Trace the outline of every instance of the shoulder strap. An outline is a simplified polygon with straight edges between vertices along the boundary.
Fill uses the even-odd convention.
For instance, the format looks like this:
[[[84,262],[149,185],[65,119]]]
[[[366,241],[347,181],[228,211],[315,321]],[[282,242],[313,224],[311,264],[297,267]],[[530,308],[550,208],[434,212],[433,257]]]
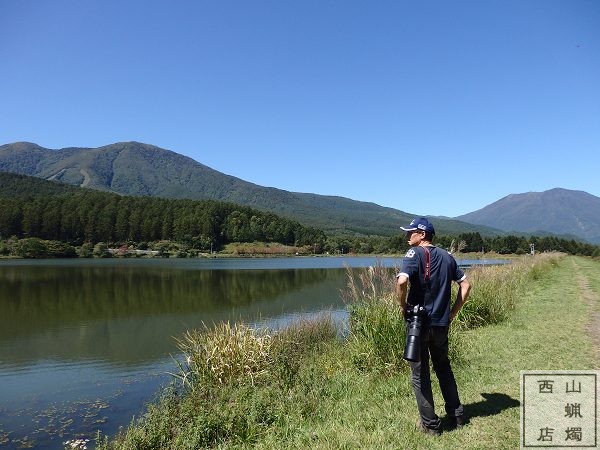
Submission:
[[[431,272],[431,257],[430,250],[426,247],[422,247],[425,253],[424,254],[424,269],[423,267],[424,278],[426,282],[429,281]]]
[[[426,307],[426,306],[431,304],[432,301],[431,294],[430,278],[431,274],[431,253],[429,248],[422,246],[423,252],[422,265],[423,281],[421,282],[422,296],[423,294],[422,302],[422,306]]]

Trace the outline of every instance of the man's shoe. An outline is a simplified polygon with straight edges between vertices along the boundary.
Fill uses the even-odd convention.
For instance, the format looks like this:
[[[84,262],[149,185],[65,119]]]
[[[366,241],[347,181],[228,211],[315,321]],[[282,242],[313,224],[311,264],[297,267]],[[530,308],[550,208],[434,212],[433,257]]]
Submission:
[[[419,419],[416,424],[418,429],[422,432],[428,435],[434,436],[438,436],[441,435],[441,430],[426,427],[421,421],[420,419]]]
[[[451,417],[450,420],[453,428],[459,429],[463,427],[469,423],[469,422],[468,418],[464,415],[459,416]]]

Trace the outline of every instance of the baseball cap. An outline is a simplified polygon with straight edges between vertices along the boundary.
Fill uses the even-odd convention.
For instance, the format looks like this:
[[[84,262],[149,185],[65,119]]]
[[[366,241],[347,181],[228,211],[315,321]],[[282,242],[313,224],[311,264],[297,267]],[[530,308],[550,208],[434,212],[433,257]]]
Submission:
[[[407,227],[399,227],[404,231],[410,231],[421,230],[434,235],[435,231],[433,226],[426,218],[420,217],[422,218],[417,218],[413,219]]]

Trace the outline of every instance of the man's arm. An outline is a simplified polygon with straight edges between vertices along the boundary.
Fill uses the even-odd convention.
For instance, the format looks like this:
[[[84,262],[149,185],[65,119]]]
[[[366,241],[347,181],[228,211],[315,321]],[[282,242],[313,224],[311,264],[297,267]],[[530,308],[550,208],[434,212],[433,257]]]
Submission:
[[[403,274],[399,274],[397,277],[395,289],[396,293],[397,301],[399,302],[402,313],[404,315],[406,308],[406,301],[408,289],[408,277]]]
[[[459,286],[456,298],[451,310],[449,317],[450,321],[454,321],[453,320],[467,300],[471,289],[470,283],[464,278],[463,280],[459,282]]]

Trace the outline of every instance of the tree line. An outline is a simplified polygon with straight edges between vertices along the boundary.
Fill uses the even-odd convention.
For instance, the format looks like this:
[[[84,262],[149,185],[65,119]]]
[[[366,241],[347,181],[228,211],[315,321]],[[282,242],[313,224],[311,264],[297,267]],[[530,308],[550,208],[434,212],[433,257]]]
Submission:
[[[276,242],[288,245],[321,245],[326,240],[322,230],[304,226],[295,221],[272,214],[229,203],[205,200],[180,200],[149,197],[132,197],[92,191],[79,191],[71,194],[52,196],[22,196],[0,198],[0,240],[13,236],[20,238],[35,237],[40,239],[67,242],[74,245],[103,242],[115,243],[122,242],[137,242],[167,240],[186,243],[192,248],[203,250],[216,249],[229,242]]]
[[[566,239],[553,236],[527,236],[507,235],[484,237],[478,232],[471,232],[454,235],[449,234],[436,236],[433,241],[435,245],[448,250],[455,254],[460,253],[493,252],[500,254],[523,254],[530,253],[532,244],[536,252],[556,251],[576,255],[600,257],[600,247],[592,244],[572,239]],[[369,236],[328,236],[325,245],[325,250],[340,253],[374,253],[379,254],[388,253],[392,254],[405,252],[408,248],[404,233],[391,237]]]
[[[0,173],[0,254],[39,255],[66,257],[75,255],[73,246],[79,246],[81,255],[94,256],[108,255],[107,243],[116,246],[127,244],[139,249],[151,248],[163,255],[187,252],[191,255],[210,250],[217,251],[225,245],[234,242],[250,243],[255,242],[277,243],[289,246],[304,247],[305,253],[325,254],[394,254],[406,252],[408,246],[403,232],[391,237],[324,233],[321,229],[304,226],[296,221],[240,205],[210,200],[189,200],[123,196],[111,193],[95,191],[20,175]],[[558,251],[571,254],[600,257],[600,247],[580,241],[552,236],[543,237],[508,235],[482,237],[478,232],[436,236],[435,244],[454,253],[473,252],[495,252],[501,254],[529,254],[532,244],[536,251]],[[151,247],[143,244],[154,243]]]
[[[487,237],[483,237],[477,232],[463,233],[456,236],[444,236],[437,242],[442,244],[447,248],[460,252],[485,252],[490,251],[502,254],[522,254],[529,253],[532,249],[538,252],[557,251],[575,255],[590,256],[600,256],[600,247],[586,242],[562,238],[555,236],[528,236],[506,235]]]

